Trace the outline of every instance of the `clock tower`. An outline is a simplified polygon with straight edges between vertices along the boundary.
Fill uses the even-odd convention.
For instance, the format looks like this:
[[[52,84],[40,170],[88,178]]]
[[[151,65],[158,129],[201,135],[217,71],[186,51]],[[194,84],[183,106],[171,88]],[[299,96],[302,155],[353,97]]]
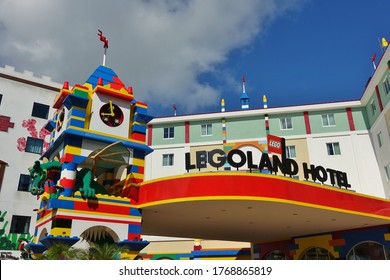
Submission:
[[[152,118],[147,112],[148,104],[135,100],[132,87],[126,87],[115,72],[111,68],[101,65],[92,74],[83,85],[77,84],[70,88],[68,82],[64,83],[63,87],[55,99],[53,106],[56,110],[52,119],[45,127],[51,132],[49,149],[42,157],[52,162],[59,158],[57,169],[61,169],[58,181],[56,182],[57,194],[43,194],[37,217],[37,224],[35,236],[36,248],[43,244],[47,248],[57,241],[73,244],[81,239],[93,242],[92,238],[108,236],[118,244],[126,246],[135,254],[149,243],[141,240],[141,228],[142,212],[137,207],[139,184],[144,180],[144,166],[145,156],[153,150],[146,145],[146,125]]]

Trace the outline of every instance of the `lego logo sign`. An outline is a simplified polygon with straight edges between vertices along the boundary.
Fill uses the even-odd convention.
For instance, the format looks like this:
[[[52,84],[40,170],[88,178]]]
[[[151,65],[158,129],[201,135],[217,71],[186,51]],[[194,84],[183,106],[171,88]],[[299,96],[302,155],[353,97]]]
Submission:
[[[280,149],[281,147],[281,143],[274,140],[270,140],[272,141],[269,141],[269,146],[275,148]]]
[[[282,154],[283,152],[282,138],[272,135],[268,134],[267,136],[268,152],[271,153]]]

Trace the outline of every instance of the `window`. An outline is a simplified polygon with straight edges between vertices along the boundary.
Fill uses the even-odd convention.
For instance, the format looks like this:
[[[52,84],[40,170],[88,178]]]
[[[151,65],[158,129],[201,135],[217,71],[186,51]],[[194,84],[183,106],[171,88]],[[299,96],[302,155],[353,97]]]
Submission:
[[[382,139],[382,133],[380,132],[377,134],[377,138],[379,147],[382,147],[383,142]]]
[[[373,99],[370,104],[371,109],[373,117],[375,115],[376,111],[376,105]]]
[[[339,143],[337,142],[333,143],[328,143],[326,144],[327,148],[328,155],[339,155],[341,154],[340,149]]]
[[[390,164],[387,164],[385,167],[385,171],[388,182],[390,179]]]
[[[319,247],[314,247],[309,249],[301,256],[301,258],[299,259],[306,260],[332,260],[336,258],[327,250],[323,248]]]
[[[13,215],[12,218],[10,230],[10,233],[14,233],[23,234],[29,233],[29,229],[30,225],[31,217],[27,216],[21,216]]]
[[[25,151],[28,152],[32,153],[41,154],[43,149],[43,139],[40,139],[31,137],[27,137],[27,141]]]
[[[335,123],[334,114],[323,114],[322,117],[322,123],[323,127],[335,126]]]
[[[163,166],[173,166],[174,162],[174,155],[172,154],[163,154]]]
[[[383,84],[386,95],[390,93],[390,83],[387,77],[383,82]]]
[[[43,104],[34,102],[33,106],[32,115],[32,116],[40,118],[47,119],[48,117],[49,110],[50,106]]]
[[[286,146],[286,157],[289,158],[296,158],[296,152],[295,145],[291,145],[293,146]]]
[[[389,259],[390,255],[390,251],[387,250],[385,246],[379,243],[371,241],[367,241],[359,244],[355,245],[347,255],[346,258],[348,260],[384,260]]]
[[[283,118],[280,118],[280,124],[281,130],[285,130],[292,129],[292,121],[291,117],[287,117]]]
[[[201,136],[211,136],[212,134],[212,124],[202,124],[201,127]]]
[[[287,259],[285,255],[282,251],[277,250],[273,250],[275,251],[272,251],[266,254],[267,255],[263,258],[266,260],[285,260]]]
[[[1,104],[3,95],[1,93],[0,96],[0,106]]]
[[[174,137],[174,127],[166,127],[168,128],[164,128],[164,134],[163,138],[166,139],[173,139]]]
[[[29,187],[31,182],[31,177],[28,175],[24,174],[20,174],[19,182],[18,187],[18,191],[23,191],[27,192],[29,191]]]

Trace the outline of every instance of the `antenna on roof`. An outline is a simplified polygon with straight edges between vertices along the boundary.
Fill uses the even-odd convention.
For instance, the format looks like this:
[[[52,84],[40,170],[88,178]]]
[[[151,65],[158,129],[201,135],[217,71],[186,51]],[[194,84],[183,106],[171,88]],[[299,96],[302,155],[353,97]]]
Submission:
[[[108,45],[108,39],[104,36],[103,35],[102,31],[98,29],[98,35],[100,38],[100,42],[101,40],[104,44],[103,47],[104,49],[103,64],[101,65],[105,66],[106,56]]]

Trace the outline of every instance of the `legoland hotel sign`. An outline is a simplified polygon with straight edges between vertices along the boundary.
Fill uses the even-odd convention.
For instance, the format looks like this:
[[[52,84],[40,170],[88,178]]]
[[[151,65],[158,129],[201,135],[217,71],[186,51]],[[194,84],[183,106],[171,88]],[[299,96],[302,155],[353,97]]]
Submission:
[[[227,163],[232,167],[237,169],[246,165],[250,171],[254,169],[262,171],[267,170],[271,173],[275,174],[279,172],[288,176],[293,176],[299,173],[300,168],[298,164],[294,159],[286,158],[285,151],[285,139],[272,135],[268,135],[267,139],[268,153],[262,153],[259,162],[255,162],[251,151],[244,152],[238,149],[230,150],[227,154],[221,149],[216,149],[209,151],[197,151],[195,155],[195,162],[192,161],[190,152],[185,154],[185,161],[187,173],[189,170],[206,168],[208,164],[217,169],[222,167]],[[341,171],[321,166],[316,166],[312,164],[303,163],[301,167],[303,170],[304,176],[306,180],[317,181],[323,183],[329,180],[332,185],[336,185],[340,187],[350,188],[346,173]],[[269,156],[269,153],[280,154],[281,158],[276,155]]]

